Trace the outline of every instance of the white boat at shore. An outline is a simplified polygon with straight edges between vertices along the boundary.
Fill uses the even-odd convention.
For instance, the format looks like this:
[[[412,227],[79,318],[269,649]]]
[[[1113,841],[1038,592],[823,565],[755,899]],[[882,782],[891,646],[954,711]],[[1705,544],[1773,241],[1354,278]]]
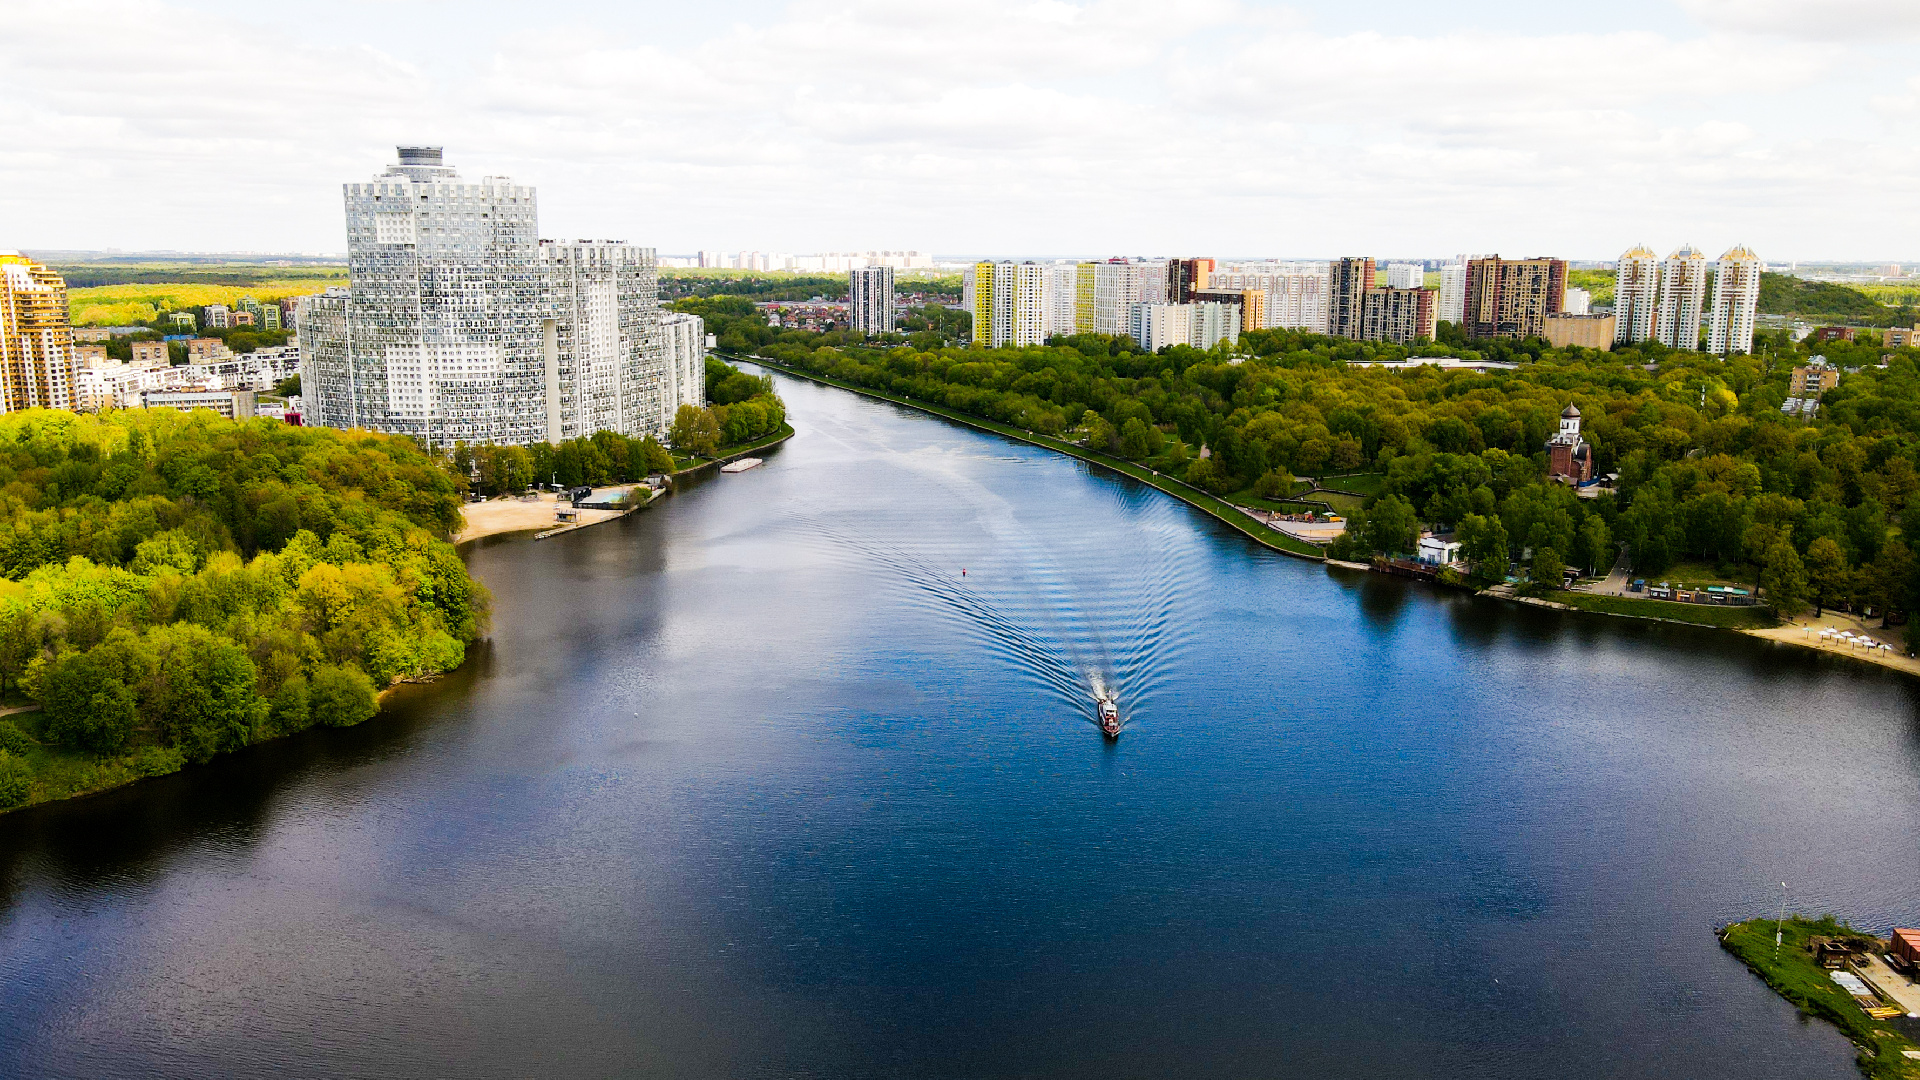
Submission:
[[[747,457],[722,465],[720,471],[724,473],[737,473],[746,471],[759,466],[763,463],[762,459]]]

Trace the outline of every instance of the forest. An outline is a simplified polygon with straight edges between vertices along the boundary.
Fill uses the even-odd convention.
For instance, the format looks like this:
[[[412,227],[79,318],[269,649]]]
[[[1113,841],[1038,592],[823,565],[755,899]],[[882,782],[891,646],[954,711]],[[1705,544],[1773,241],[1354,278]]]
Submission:
[[[110,411],[97,416],[34,409],[0,418],[0,693],[43,706],[0,720],[0,807],[106,788],[313,726],[354,724],[374,714],[380,687],[452,669],[487,625],[488,597],[444,538],[458,528],[464,482],[403,438],[159,410]]]
[[[1423,527],[1455,531],[1477,573],[1487,580],[1517,574],[1557,585],[1561,565],[1604,573],[1623,543],[1637,573],[1656,576],[1684,562],[1730,580],[1757,582],[1786,611],[1811,602],[1869,608],[1901,618],[1920,603],[1920,587],[1900,519],[1920,487],[1920,351],[1835,342],[1818,348],[1846,373],[1811,422],[1780,414],[1792,367],[1809,361],[1809,348],[1780,334],[1763,335],[1753,354],[1723,358],[1649,344],[1607,352],[1549,348],[1543,341],[1462,343],[1443,323],[1443,342],[1407,348],[1274,329],[1243,334],[1236,353],[1175,348],[1144,354],[1130,340],[1087,335],[1057,338],[1045,347],[982,349],[836,346],[782,335],[759,348],[769,359],[850,383],[942,403],[949,408],[1043,433],[1083,437],[1090,445],[1165,472],[1236,503],[1284,509],[1300,475],[1367,491],[1366,501],[1333,555],[1408,554]],[[1619,474],[1612,493],[1589,499],[1546,477],[1544,446],[1569,403],[1580,409],[1599,475]],[[1514,370],[1369,367],[1370,362],[1447,355],[1513,361]]]

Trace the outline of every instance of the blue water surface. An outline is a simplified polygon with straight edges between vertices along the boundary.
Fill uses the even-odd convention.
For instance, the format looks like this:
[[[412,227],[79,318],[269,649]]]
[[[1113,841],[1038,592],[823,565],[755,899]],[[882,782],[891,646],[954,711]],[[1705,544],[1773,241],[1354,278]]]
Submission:
[[[543,542],[497,537],[467,551],[496,598],[493,636],[454,677],[405,691],[360,729],[315,732],[113,794],[0,817],[0,1074],[26,1076],[339,1076],[986,1077],[1843,1077],[1853,1050],[1831,1027],[1804,1021],[1716,946],[1715,926],[1789,905],[1879,930],[1919,920],[1920,763],[1913,684],[1903,676],[1733,634],[1523,608],[1273,554],[1157,492],[1070,460],[832,389],[781,379],[799,435],[756,469],[695,484],[630,519]],[[1119,693],[1125,728],[1116,743],[1098,734],[1089,686],[1096,677]]]

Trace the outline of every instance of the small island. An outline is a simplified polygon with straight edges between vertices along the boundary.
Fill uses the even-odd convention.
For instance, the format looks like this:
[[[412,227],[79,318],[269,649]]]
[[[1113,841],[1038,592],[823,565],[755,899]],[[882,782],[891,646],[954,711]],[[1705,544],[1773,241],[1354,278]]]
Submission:
[[[1920,983],[1916,983],[1916,949],[1920,947],[1920,931],[1896,930],[1886,940],[1856,930],[1830,915],[1816,920],[1797,915],[1781,921],[1765,918],[1732,924],[1719,931],[1720,944],[1802,1012],[1834,1024],[1860,1049],[1856,1060],[1864,1074],[1874,1080],[1905,1080],[1920,1076]]]

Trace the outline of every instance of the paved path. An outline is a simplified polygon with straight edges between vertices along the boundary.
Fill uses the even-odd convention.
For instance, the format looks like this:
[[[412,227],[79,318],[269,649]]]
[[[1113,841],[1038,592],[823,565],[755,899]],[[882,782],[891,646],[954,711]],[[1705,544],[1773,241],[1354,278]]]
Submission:
[[[1859,974],[1895,1003],[1906,1010],[1909,1016],[1920,1016],[1920,985],[1895,972],[1876,954],[1856,963]]]
[[[1588,592],[1603,595],[1628,596],[1627,586],[1631,579],[1626,553],[1622,549],[1614,566],[1607,577],[1590,585],[1580,586],[1578,591]]]

